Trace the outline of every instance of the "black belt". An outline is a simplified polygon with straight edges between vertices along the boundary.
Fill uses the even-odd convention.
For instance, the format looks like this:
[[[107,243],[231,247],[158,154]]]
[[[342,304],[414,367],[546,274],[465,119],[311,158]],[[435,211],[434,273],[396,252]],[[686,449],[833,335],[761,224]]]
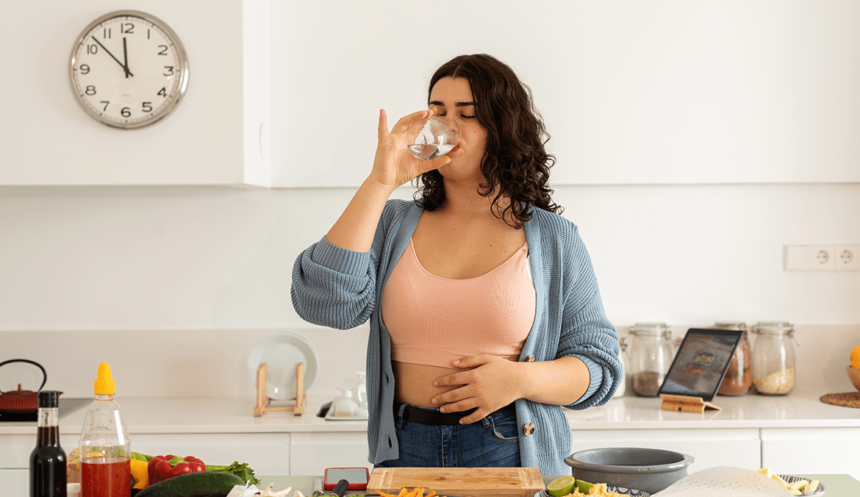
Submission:
[[[478,408],[474,408],[461,412],[443,413],[434,408],[422,408],[394,400],[394,413],[397,417],[401,406],[405,406],[403,413],[403,421],[412,422],[425,425],[439,426],[448,425],[458,425],[460,420],[475,412]],[[493,412],[490,415],[508,411],[515,412],[514,402]]]

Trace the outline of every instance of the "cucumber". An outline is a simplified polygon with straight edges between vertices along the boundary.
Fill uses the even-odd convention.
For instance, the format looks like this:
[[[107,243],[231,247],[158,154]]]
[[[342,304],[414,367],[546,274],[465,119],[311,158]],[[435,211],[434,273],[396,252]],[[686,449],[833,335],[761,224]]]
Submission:
[[[151,485],[140,491],[136,497],[225,497],[235,485],[246,485],[239,477],[231,474],[215,472],[200,472],[176,476],[155,484]]]

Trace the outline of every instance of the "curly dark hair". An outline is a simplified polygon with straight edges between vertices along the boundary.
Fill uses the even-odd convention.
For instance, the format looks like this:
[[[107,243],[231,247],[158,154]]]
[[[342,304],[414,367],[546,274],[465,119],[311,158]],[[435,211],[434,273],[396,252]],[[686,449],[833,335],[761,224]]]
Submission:
[[[534,106],[530,88],[520,81],[511,68],[488,54],[460,55],[440,66],[430,80],[428,91],[428,105],[433,87],[441,78],[466,78],[470,84],[478,120],[488,131],[486,150],[482,160],[481,169],[487,184],[479,185],[478,192],[485,197],[493,196],[492,213],[519,230],[531,217],[530,208],[534,206],[559,214],[564,210],[551,199],[552,189],[548,188],[549,170],[555,163],[555,157],[547,153],[544,146],[550,137],[539,113]],[[444,204],[446,197],[442,175],[436,169],[416,178],[415,202],[431,212]],[[503,197],[510,197],[510,204],[499,214],[496,208]],[[509,217],[513,217],[513,224],[507,221]]]

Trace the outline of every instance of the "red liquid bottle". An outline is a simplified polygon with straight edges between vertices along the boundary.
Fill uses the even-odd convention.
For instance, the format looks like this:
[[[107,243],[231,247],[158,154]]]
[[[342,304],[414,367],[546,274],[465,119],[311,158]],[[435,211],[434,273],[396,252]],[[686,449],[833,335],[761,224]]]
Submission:
[[[58,405],[59,391],[40,391],[38,395],[38,427],[37,444],[30,457],[30,497],[66,497],[67,491],[66,454],[60,446],[58,420],[59,420]]]
[[[130,451],[130,442],[120,406],[114,401],[115,383],[108,363],[102,362],[98,370],[98,378],[94,384],[95,401],[89,407],[86,414],[79,444],[81,461],[81,483],[82,497],[129,497],[131,492]]]

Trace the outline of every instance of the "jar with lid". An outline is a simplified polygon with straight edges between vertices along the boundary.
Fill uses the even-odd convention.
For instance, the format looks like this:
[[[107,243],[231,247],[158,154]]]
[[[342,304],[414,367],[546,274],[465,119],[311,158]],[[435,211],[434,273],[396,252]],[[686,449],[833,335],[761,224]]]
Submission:
[[[626,385],[628,381],[628,376],[630,372],[629,359],[627,351],[628,346],[623,337],[619,341],[620,352],[619,353],[619,357],[622,367],[622,373],[623,375],[622,380],[617,390],[613,395],[613,398],[622,397],[626,394]]]
[[[757,335],[753,348],[752,372],[753,384],[758,393],[766,395],[785,395],[791,392],[795,385],[795,345],[793,325],[787,322],[760,322],[752,327],[752,333]]]
[[[631,347],[630,359],[631,387],[635,394],[646,397],[655,397],[671,365],[674,355],[674,349],[671,330],[664,322],[648,322],[646,323],[635,323],[629,333],[635,337]]]
[[[714,323],[714,328],[730,330],[742,330],[743,334],[736,348],[721,385],[718,391],[718,395],[729,396],[737,396],[746,394],[749,390],[752,384],[751,350],[747,330],[746,324],[742,322],[736,322],[724,321]]]

